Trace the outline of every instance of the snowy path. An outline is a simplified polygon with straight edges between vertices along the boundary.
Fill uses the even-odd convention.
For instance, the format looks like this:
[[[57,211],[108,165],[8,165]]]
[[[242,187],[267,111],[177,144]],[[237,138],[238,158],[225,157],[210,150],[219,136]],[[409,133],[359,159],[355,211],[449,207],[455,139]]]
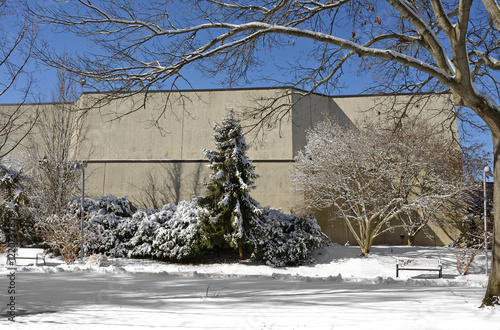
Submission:
[[[31,329],[142,329],[324,329],[485,329],[500,330],[500,314],[494,309],[478,310],[477,305],[484,293],[484,289],[479,287],[450,287],[411,285],[403,282],[372,284],[344,281],[340,282],[320,280],[304,281],[246,277],[233,277],[219,278],[174,276],[163,273],[150,274],[138,273],[84,273],[64,272],[56,273],[20,272],[16,277],[18,315],[14,324],[1,318],[0,328]]]

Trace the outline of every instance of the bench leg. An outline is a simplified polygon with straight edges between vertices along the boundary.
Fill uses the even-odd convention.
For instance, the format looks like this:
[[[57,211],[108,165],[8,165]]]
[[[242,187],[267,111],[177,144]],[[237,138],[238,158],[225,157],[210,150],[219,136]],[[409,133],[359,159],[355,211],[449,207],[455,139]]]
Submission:
[[[396,278],[400,277],[399,276],[399,267],[397,263],[396,268]]]
[[[45,258],[43,257],[36,256],[36,260],[35,265],[38,265],[38,261],[40,258],[43,262],[43,265],[46,265],[45,260]]]

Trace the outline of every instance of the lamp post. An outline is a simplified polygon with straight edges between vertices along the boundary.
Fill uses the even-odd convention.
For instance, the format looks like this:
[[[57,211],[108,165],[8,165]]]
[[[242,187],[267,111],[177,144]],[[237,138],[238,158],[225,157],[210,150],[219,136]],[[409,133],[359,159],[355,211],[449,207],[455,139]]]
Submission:
[[[483,181],[484,201],[484,238],[485,240],[484,245],[486,261],[486,275],[488,278],[488,255],[487,250],[488,246],[487,237],[488,239],[487,230],[487,200],[486,179],[486,173],[491,171],[489,166],[485,166],[483,170]]]
[[[83,208],[84,204],[85,186],[85,172],[84,168],[81,164],[77,163],[74,166],[75,169],[81,169],[82,171],[82,193],[80,207],[80,213],[81,233],[81,240],[80,255],[80,259],[83,260]]]

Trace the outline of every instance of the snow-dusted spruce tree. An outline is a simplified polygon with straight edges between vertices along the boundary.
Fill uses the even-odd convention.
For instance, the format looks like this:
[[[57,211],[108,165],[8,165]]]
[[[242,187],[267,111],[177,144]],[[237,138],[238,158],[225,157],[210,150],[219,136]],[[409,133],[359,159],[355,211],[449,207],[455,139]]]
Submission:
[[[204,184],[208,191],[207,196],[200,199],[200,204],[208,210],[208,216],[202,219],[203,228],[207,236],[207,246],[212,247],[223,247],[227,245],[238,249],[240,259],[244,259],[244,252],[245,241],[250,241],[252,222],[257,222],[261,212],[259,205],[250,195],[250,191],[255,188],[254,181],[258,176],[254,171],[254,166],[246,156],[246,152],[249,148],[244,139],[240,120],[235,117],[234,109],[231,109],[229,113],[225,116],[221,124],[214,124],[214,136],[216,150],[203,149],[204,154],[210,162],[208,166],[212,171],[209,182]]]
[[[459,228],[461,233],[459,237],[454,240],[453,246],[475,249],[483,249],[485,240],[484,215],[484,204],[483,192],[478,190],[470,196],[466,203],[467,208],[464,216],[458,219],[457,227]],[[493,207],[491,201],[487,200],[487,228],[488,246],[491,247],[493,243],[492,241],[493,215]]]
[[[429,144],[413,143],[411,135],[400,134],[405,138],[399,139],[393,130],[367,123],[360,125],[360,129],[352,127],[343,127],[331,119],[327,119],[308,131],[306,148],[298,154],[293,175],[295,190],[304,195],[304,209],[311,210],[333,207],[334,215],[344,220],[360,247],[363,254],[369,253],[374,238],[386,231],[391,230],[398,220],[406,219],[405,229],[415,235],[428,218],[410,218],[420,212],[427,214],[434,213],[441,206],[464,190],[460,165],[460,151],[450,146],[448,151],[441,145],[444,141],[432,135],[426,137],[433,142]]]

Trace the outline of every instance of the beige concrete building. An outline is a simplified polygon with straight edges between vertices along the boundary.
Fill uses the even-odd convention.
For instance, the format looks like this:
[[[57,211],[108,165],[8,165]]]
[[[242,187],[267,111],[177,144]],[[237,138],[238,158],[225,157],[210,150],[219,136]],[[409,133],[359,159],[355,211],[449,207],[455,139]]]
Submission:
[[[145,191],[153,189],[146,183],[154,182],[161,187],[165,182],[169,203],[205,194],[203,183],[208,177],[207,162],[202,153],[202,148],[214,149],[213,135],[213,122],[220,122],[229,109],[233,109],[244,118],[243,124],[247,131],[246,140],[251,146],[249,154],[260,177],[256,182],[257,188],[251,195],[264,206],[268,205],[289,212],[300,198],[292,192],[290,173],[295,155],[306,143],[306,130],[328,114],[344,123],[355,123],[365,117],[387,120],[386,111],[393,108],[412,116],[423,114],[428,117],[442,116],[442,109],[453,109],[446,95],[427,95],[421,97],[413,95],[387,96],[330,96],[315,94],[305,95],[302,91],[289,88],[252,89],[161,91],[118,97],[102,101],[103,94],[84,93],[77,102],[78,108],[87,110],[85,117],[87,131],[84,144],[76,157],[86,160],[86,195],[93,197],[104,195],[128,196],[131,201],[138,203],[146,198]],[[323,229],[334,241],[342,244],[348,241],[355,243],[342,221],[330,221],[327,212],[320,212],[317,217]],[[441,245],[450,242],[445,233],[439,228],[431,228],[429,238],[422,235],[416,243]],[[401,244],[400,231],[380,238],[375,243]],[[252,127],[265,117],[271,107],[275,110],[274,116],[257,127]]]

